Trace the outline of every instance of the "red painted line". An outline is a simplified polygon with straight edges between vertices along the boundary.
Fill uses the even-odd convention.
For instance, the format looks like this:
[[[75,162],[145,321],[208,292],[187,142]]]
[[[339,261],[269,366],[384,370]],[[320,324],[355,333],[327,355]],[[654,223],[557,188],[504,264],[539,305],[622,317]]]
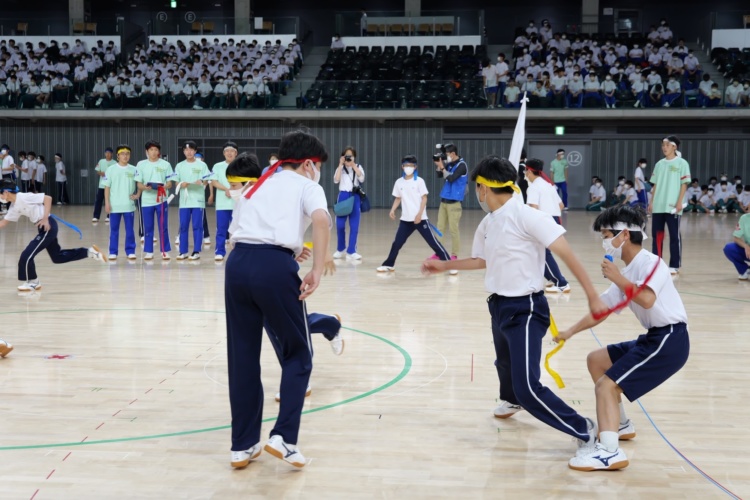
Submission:
[[[144,393],[147,394],[153,390],[153,388],[150,388],[149,390]]]
[[[48,480],[52,475],[55,471],[55,469],[53,469],[46,478]]]
[[[64,462],[72,453],[73,452],[69,452],[63,459]]]
[[[120,410],[119,410],[112,415],[113,417],[120,413],[122,411]]]
[[[39,491],[39,490],[38,488],[30,498],[30,500],[33,500]]]
[[[81,441],[81,442],[85,442],[87,440],[88,436],[84,437]]]
[[[172,375],[174,375],[180,371],[178,370],[175,371],[175,373],[174,371]]]
[[[129,403],[129,405],[133,405],[132,404],[137,401],[137,398],[135,399]]]
[[[161,384],[167,380],[168,379],[164,379],[160,382],[158,383]]]
[[[471,382],[473,382],[473,372],[474,356],[472,352],[471,361]]]
[[[103,422],[94,430],[97,430],[103,426],[104,424],[104,422]]]

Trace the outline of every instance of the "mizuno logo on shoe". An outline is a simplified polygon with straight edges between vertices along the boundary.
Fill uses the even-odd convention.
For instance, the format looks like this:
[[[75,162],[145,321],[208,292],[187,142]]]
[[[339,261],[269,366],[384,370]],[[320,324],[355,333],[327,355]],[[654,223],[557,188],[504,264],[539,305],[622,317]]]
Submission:
[[[610,456],[606,457],[599,456],[591,457],[598,460],[604,464],[605,466],[609,467],[609,460],[610,460],[616,456],[617,456],[617,453],[615,453]]]
[[[296,451],[288,449],[284,443],[282,443],[282,445],[286,451],[288,453],[286,453],[284,458],[288,458],[296,453]]]
[[[629,425],[629,423],[624,425],[623,425],[619,427],[619,431],[622,431],[626,429]]]

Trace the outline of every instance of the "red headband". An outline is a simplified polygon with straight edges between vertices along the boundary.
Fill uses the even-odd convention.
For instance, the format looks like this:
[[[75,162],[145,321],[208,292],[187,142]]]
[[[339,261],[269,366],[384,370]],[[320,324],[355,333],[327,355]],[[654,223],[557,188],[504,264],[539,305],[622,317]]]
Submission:
[[[314,163],[321,162],[320,158],[314,157],[315,158],[299,159],[287,159],[279,160],[270,166],[267,170],[250,189],[245,196],[246,199],[250,199],[254,192],[269,178],[275,173],[277,168],[281,165],[288,164],[301,164],[308,160],[312,161]]]
[[[532,172],[536,175],[541,177],[546,181],[554,186],[554,182],[541,170],[534,169],[533,167],[528,167],[530,166],[526,165],[526,169],[531,171]]]

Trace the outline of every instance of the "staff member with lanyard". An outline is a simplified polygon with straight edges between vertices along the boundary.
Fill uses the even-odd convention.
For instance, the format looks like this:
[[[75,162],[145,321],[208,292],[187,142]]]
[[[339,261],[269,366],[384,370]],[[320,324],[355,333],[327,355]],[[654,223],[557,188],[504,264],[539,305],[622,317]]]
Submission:
[[[456,260],[460,250],[460,237],[459,224],[462,213],[462,202],[466,193],[468,174],[468,168],[463,158],[459,157],[456,146],[452,144],[444,145],[445,153],[445,161],[441,158],[434,159],[437,169],[437,175],[445,179],[445,183],[440,193],[441,201],[438,214],[438,231],[444,235],[447,226],[451,236],[451,259]],[[438,236],[442,244],[444,236]],[[433,259],[438,259],[437,255],[433,255]]]
[[[341,259],[346,249],[346,260],[361,260],[362,256],[356,252],[356,248],[361,214],[361,199],[359,195],[359,189],[365,178],[364,168],[356,162],[357,154],[355,149],[351,146],[347,146],[342,153],[339,165],[334,174],[334,183],[339,185],[339,194],[337,202],[344,201],[353,196],[354,200],[352,211],[349,215],[336,217],[337,233],[337,250],[333,255],[333,259]],[[350,233],[348,248],[346,244],[346,223],[348,217]]]

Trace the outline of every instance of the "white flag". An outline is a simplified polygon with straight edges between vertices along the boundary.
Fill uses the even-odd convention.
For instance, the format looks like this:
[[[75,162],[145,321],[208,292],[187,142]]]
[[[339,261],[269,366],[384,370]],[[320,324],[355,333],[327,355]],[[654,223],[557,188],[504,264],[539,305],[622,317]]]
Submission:
[[[521,107],[514,133],[508,159],[516,168],[518,170],[520,161],[521,153],[524,146],[525,136],[526,106],[528,99],[525,91],[521,100]]]

